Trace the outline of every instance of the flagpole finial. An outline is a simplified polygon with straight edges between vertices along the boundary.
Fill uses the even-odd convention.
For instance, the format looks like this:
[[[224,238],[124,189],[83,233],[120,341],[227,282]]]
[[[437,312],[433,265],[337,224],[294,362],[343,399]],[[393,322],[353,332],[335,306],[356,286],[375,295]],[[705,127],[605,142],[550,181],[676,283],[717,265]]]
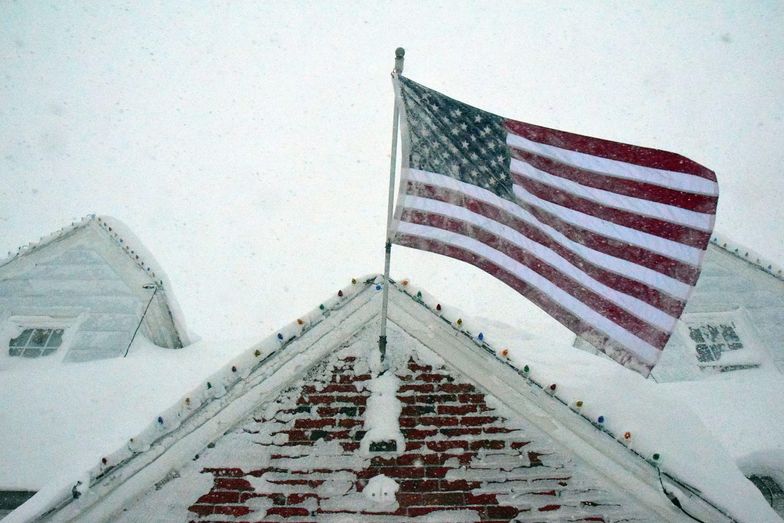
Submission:
[[[395,66],[394,71],[398,74],[402,73],[403,69],[404,59],[405,53],[405,49],[399,46],[395,51]]]

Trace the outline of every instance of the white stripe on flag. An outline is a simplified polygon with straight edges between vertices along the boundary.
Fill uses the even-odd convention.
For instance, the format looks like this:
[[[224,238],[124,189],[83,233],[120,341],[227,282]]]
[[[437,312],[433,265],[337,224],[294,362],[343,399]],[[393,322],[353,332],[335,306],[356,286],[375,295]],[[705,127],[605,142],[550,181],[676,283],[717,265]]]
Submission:
[[[674,206],[624,195],[586,186],[570,180],[542,171],[523,161],[513,158],[511,162],[511,172],[569,193],[575,196],[591,200],[595,203],[649,217],[663,220],[708,232],[712,231],[715,218],[715,214],[705,214]]]
[[[659,359],[660,351],[648,343],[589,307],[579,300],[561,289],[545,278],[521,263],[475,239],[438,228],[401,221],[396,228],[398,232],[430,239],[462,248],[486,259],[508,271],[516,277],[534,287],[552,299],[575,316],[624,346],[628,351],[647,364],[652,365]]]
[[[482,228],[508,241],[514,245],[532,254],[543,262],[556,268],[560,273],[573,279],[581,285],[589,289],[643,321],[654,326],[667,333],[674,329],[677,319],[645,302],[614,289],[596,280],[550,249],[529,239],[510,227],[477,214],[463,207],[417,196],[409,196],[404,204],[409,208],[455,218]]]
[[[513,188],[515,196],[527,203],[552,214],[569,223],[607,237],[622,241],[683,262],[698,267],[704,254],[702,250],[671,240],[610,222],[589,215],[542,199],[530,193],[519,185],[515,184]]]
[[[403,184],[408,180],[432,185],[460,192],[499,208],[519,219],[538,229],[556,242],[588,262],[649,286],[677,299],[684,300],[689,296],[691,286],[661,273],[626,260],[589,248],[570,239],[550,226],[542,223],[527,211],[485,189],[443,175],[407,168],[402,172]],[[399,208],[408,206],[408,199],[414,196],[403,193],[399,201]]]
[[[688,192],[714,196],[718,196],[718,184],[710,180],[694,175],[642,166],[596,156],[535,142],[514,134],[508,134],[506,141],[507,145],[556,160],[570,165],[615,177],[641,181],[655,185]]]

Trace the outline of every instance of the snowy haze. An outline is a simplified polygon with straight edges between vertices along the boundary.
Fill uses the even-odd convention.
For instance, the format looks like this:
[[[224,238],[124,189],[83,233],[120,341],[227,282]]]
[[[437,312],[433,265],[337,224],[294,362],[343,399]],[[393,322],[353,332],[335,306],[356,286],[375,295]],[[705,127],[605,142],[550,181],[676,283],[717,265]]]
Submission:
[[[784,4],[777,2],[515,3],[489,2],[287,3],[0,2],[0,253],[10,251],[91,212],[116,216],[137,234],[167,272],[191,330],[208,339],[265,335],[315,306],[354,276],[382,270],[393,96],[389,75],[396,46],[406,47],[405,75],[449,95],[504,116],[575,132],[678,152],[717,171],[721,189],[717,230],[777,261],[784,255],[781,164],[784,142]],[[445,301],[472,314],[568,337],[565,330],[508,288],[473,267],[429,253],[393,247],[392,277],[408,277]]]

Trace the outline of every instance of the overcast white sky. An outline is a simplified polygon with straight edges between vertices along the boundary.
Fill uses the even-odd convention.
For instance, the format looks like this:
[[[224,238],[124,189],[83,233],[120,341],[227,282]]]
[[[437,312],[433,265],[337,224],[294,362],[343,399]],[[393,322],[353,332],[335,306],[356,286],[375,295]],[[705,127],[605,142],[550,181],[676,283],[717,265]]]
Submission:
[[[393,96],[389,75],[396,46],[407,48],[405,75],[447,94],[498,114],[551,127],[678,152],[716,170],[721,189],[717,230],[777,261],[784,257],[784,175],[784,3],[780,2],[354,2],[8,2],[0,0],[0,252],[11,251],[88,213],[109,214],[125,222],[155,255],[168,274],[191,329],[206,338],[267,335],[348,283],[351,277],[382,270]],[[512,291],[473,267],[428,253],[394,247],[392,276],[407,276],[443,300],[477,316],[564,332]]]

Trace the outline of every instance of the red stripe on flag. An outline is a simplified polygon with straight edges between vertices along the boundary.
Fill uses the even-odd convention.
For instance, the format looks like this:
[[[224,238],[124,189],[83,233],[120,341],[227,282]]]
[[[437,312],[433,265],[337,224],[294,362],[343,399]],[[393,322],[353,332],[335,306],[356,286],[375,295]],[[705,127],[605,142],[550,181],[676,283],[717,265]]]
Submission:
[[[635,165],[695,175],[712,181],[716,181],[715,173],[705,167],[683,156],[670,152],[600,139],[553,129],[512,120],[506,120],[505,125],[509,132],[532,141],[560,148]]]
[[[610,340],[609,336],[579,318],[553,300],[549,296],[523,281],[499,266],[484,258],[461,248],[430,239],[401,233],[397,233],[395,237],[395,243],[405,246],[439,254],[469,263],[502,281],[542,309],[573,332],[582,337],[591,339],[601,347]],[[626,352],[617,360],[623,364],[627,362],[630,353]],[[651,367],[638,361],[638,365],[643,366],[649,371]]]
[[[643,283],[605,269],[585,259],[557,242],[536,228],[511,216],[503,210],[485,204],[488,209],[478,209],[477,213],[508,226],[533,241],[550,249],[577,268],[604,285],[636,298],[674,317],[679,317],[684,307],[685,303]],[[414,210],[404,209],[401,220],[413,221],[407,217]]]
[[[474,239],[517,261],[543,277],[590,308],[659,349],[664,347],[670,335],[660,330],[583,285],[537,257],[502,238],[479,227],[454,218],[423,212],[410,210],[404,214],[404,221],[430,226],[449,231]]]
[[[699,277],[699,270],[695,267],[629,244],[603,236],[588,230],[575,226],[524,202],[518,202],[517,205],[531,213],[540,222],[551,227],[573,241],[591,249],[643,266],[687,284],[694,285]],[[509,226],[528,237],[527,231],[531,226],[511,214],[488,203],[456,191],[416,182],[408,181],[406,191],[407,193],[464,207],[476,213]]]
[[[513,173],[512,177],[515,183],[539,198],[572,210],[577,211],[613,223],[703,250],[710,240],[710,233],[694,229],[686,226],[648,217],[635,213],[606,206],[534,180]]]
[[[539,170],[580,184],[584,186],[607,191],[626,196],[648,200],[654,202],[678,207],[700,213],[715,214],[718,201],[717,197],[691,193],[680,191],[643,182],[615,177],[571,166],[567,164],[529,152],[510,147],[512,157],[525,162]]]

